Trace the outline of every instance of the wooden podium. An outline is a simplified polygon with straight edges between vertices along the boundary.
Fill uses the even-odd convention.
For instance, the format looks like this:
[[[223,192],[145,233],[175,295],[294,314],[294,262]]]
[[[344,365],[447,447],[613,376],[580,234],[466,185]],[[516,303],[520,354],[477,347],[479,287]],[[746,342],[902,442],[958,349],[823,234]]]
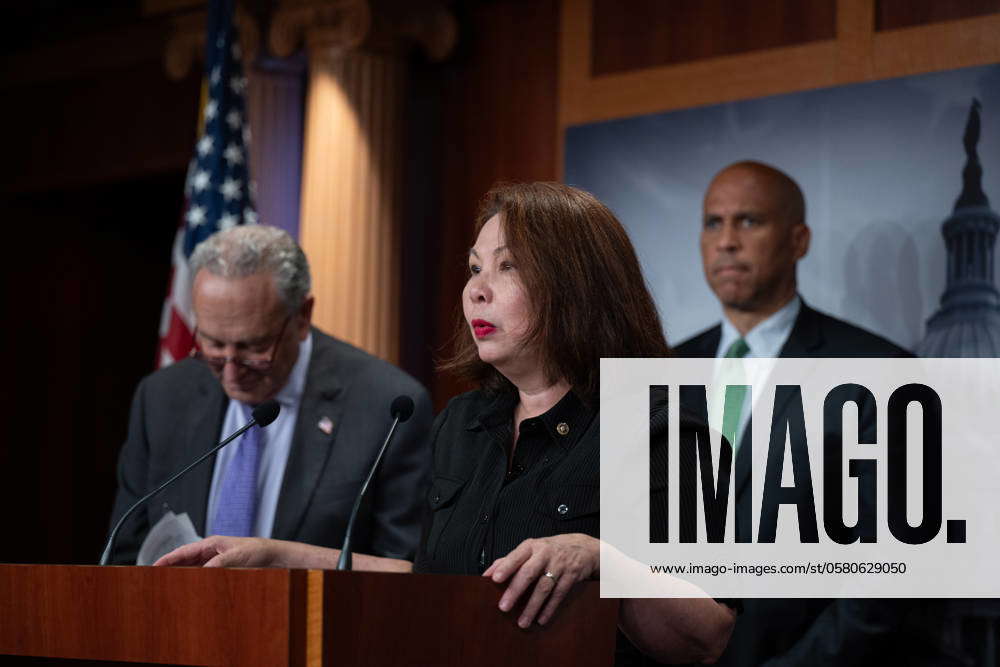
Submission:
[[[523,631],[516,626],[516,610],[505,615],[496,608],[502,588],[480,577],[298,570],[170,568],[27,565],[0,565],[0,655],[41,656],[54,658],[189,665],[243,665],[450,666],[612,665],[618,600],[600,600],[596,582],[580,586],[546,627]]]

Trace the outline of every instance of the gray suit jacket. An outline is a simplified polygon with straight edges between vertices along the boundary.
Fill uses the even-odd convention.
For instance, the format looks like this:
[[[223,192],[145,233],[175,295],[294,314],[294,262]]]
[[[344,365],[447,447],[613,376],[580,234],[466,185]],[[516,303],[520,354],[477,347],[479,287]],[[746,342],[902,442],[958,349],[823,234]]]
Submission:
[[[419,540],[421,509],[428,482],[431,459],[427,435],[433,414],[430,398],[421,384],[401,370],[354,347],[313,329],[313,349],[271,537],[339,548],[353,502],[391,423],[389,405],[396,396],[406,394],[415,401],[414,415],[397,430],[357,522],[352,542],[357,552],[412,559]],[[133,502],[212,447],[225,435],[220,432],[228,402],[220,384],[203,363],[185,360],[149,375],[139,384],[133,400],[127,439],[121,451],[118,466],[118,491],[112,515],[112,525]],[[132,563],[149,528],[168,510],[188,513],[199,533],[203,535],[214,456],[149,501],[126,521],[117,540],[113,562]],[[325,434],[317,424],[325,416],[333,422],[332,434]]]

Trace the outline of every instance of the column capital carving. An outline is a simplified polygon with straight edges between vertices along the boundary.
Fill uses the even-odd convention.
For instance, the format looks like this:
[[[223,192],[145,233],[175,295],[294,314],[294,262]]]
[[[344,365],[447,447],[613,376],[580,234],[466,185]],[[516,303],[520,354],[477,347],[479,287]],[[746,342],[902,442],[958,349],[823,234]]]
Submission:
[[[444,3],[437,0],[409,0],[403,3],[378,0],[284,0],[273,16],[269,37],[270,50],[279,57],[287,57],[303,44],[310,52],[321,48],[345,53],[363,47],[374,52],[401,53],[414,44],[419,45],[432,61],[442,60],[450,54],[457,40],[458,26],[456,19]]]
[[[372,12],[367,0],[285,0],[273,16],[269,33],[269,43],[274,54],[280,57],[290,56],[303,42],[310,51],[317,48],[329,48],[346,51],[357,48],[368,36],[372,26]]]
[[[451,11],[441,2],[429,2],[422,5],[411,5],[412,9],[402,20],[399,26],[399,34],[418,44],[430,60],[436,62],[443,61],[452,51],[458,39],[458,23]]]
[[[169,77],[177,81],[186,76],[196,61],[200,62],[204,60],[207,13],[202,10],[175,15],[171,19],[171,27],[164,53],[164,66]],[[253,63],[259,50],[260,40],[260,31],[256,19],[241,7],[237,5],[234,20],[239,34],[244,63]]]

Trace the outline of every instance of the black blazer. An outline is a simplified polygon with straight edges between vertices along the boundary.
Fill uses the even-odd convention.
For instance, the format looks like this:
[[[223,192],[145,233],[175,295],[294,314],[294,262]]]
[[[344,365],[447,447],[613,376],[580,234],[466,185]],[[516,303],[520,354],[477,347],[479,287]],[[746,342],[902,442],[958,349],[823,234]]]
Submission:
[[[727,648],[717,664],[746,666],[766,664],[795,665],[839,665],[890,664],[907,652],[898,646],[896,633],[912,601],[905,600],[746,599]],[[803,302],[788,339],[780,352],[780,357],[907,357],[913,355],[904,349],[870,332],[815,310]],[[721,325],[717,325],[674,347],[674,353],[680,357],[715,357],[721,336]],[[736,503],[750,503],[749,468],[737,466],[735,483]],[[865,430],[875,428],[874,413],[862,407],[862,421]],[[779,419],[785,406],[774,406]]]
[[[313,329],[313,349],[275,516],[272,537],[339,548],[354,499],[391,422],[388,406],[400,393],[411,396],[416,404],[412,417],[398,429],[356,527],[353,542],[358,552],[412,559],[419,540],[422,502],[428,484],[431,459],[427,436],[433,413],[430,398],[421,384],[401,370],[350,345]],[[133,502],[218,442],[228,402],[220,384],[204,364],[186,359],[150,375],[140,383],[133,398],[128,435],[120,453],[118,467],[118,491],[112,515],[112,525]],[[135,512],[125,523],[117,541],[113,562],[133,563],[147,531],[168,510],[188,513],[198,533],[203,535],[214,462],[214,456]],[[334,423],[330,435],[317,426],[324,416]]]

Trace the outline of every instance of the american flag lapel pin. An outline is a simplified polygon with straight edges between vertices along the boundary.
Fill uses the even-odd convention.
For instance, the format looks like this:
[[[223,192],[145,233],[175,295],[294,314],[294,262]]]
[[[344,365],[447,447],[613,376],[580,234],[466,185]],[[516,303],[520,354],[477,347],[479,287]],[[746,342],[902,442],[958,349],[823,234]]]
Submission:
[[[327,435],[331,435],[334,426],[333,422],[328,416],[323,416],[319,421],[317,425],[320,430]]]

